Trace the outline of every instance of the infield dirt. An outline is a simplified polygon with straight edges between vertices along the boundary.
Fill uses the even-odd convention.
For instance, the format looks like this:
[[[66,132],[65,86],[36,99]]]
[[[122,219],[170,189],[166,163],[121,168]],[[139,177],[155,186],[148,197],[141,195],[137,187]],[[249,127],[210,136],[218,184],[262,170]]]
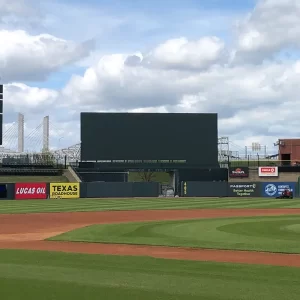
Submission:
[[[201,210],[158,210],[136,211],[94,212],[52,213],[20,214],[8,214],[0,215],[0,249],[13,249],[36,250],[69,252],[95,254],[120,255],[143,256],[149,256],[159,258],[193,260],[239,263],[254,264],[262,264],[284,266],[300,267],[300,255],[292,254],[282,254],[242,251],[215,250],[166,247],[142,246],[110,244],[44,241],[45,239],[74,229],[94,224],[103,224],[112,223],[169,220],[177,220],[207,218],[234,217],[268,216],[283,215],[296,215],[300,214],[300,209],[205,209]]]

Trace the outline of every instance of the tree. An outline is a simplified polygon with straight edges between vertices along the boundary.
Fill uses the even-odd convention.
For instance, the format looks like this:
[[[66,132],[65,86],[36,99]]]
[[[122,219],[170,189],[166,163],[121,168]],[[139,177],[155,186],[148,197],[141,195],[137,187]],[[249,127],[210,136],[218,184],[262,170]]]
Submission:
[[[141,171],[143,172],[138,172],[139,176],[140,177],[142,181],[146,182],[150,182],[154,180],[155,176],[155,173],[152,171]]]

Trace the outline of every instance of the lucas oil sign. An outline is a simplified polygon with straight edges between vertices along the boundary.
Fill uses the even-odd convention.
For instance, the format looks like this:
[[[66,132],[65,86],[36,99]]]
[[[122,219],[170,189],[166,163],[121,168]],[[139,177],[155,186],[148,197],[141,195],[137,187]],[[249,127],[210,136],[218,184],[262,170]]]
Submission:
[[[80,187],[79,183],[51,183],[50,186],[50,198],[66,198],[64,199],[73,198],[79,198],[80,196]]]
[[[46,199],[47,197],[46,187],[46,183],[16,183],[15,186],[15,198],[16,200],[35,199]]]

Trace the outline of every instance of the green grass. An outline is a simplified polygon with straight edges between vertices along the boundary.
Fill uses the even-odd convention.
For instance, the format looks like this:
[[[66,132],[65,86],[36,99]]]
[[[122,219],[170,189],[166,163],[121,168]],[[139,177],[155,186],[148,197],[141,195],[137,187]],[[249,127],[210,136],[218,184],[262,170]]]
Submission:
[[[97,300],[101,299],[112,300],[120,299],[125,300],[252,300],[281,300],[285,299],[298,300],[300,292],[300,268],[294,268],[217,263],[168,260],[139,257],[126,257],[42,252],[0,250],[0,281],[1,299],[10,300],[70,300]]]
[[[86,242],[115,243],[127,244],[188,247],[218,249],[260,251],[269,252],[292,253],[300,253],[300,246],[299,242],[300,232],[300,216],[274,216],[270,217],[232,218],[187,220],[181,221],[145,222],[121,224],[116,224],[94,225],[74,230],[49,239],[52,240]]]
[[[69,180],[64,176],[0,176],[0,183],[5,183],[30,182],[69,182]]]
[[[136,210],[146,210],[153,209],[157,210],[166,209],[203,209],[210,208],[212,209],[225,208],[229,209],[234,208],[300,208],[300,200],[296,199],[290,200],[281,200],[266,198],[207,198],[166,198],[134,199],[62,199],[58,200],[54,199],[42,200],[32,200],[22,201],[10,200],[6,201],[2,200],[0,202],[0,214],[21,213],[54,212],[70,212],[101,211]]]

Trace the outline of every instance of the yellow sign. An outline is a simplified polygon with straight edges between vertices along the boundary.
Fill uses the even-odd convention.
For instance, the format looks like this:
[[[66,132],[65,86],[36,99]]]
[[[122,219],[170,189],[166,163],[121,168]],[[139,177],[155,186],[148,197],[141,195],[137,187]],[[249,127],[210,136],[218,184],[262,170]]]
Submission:
[[[184,194],[186,197],[187,193],[187,184],[188,183],[184,182]]]
[[[64,199],[73,198],[80,198],[80,184],[78,183],[50,183],[50,198],[54,199],[59,198],[66,198]]]

